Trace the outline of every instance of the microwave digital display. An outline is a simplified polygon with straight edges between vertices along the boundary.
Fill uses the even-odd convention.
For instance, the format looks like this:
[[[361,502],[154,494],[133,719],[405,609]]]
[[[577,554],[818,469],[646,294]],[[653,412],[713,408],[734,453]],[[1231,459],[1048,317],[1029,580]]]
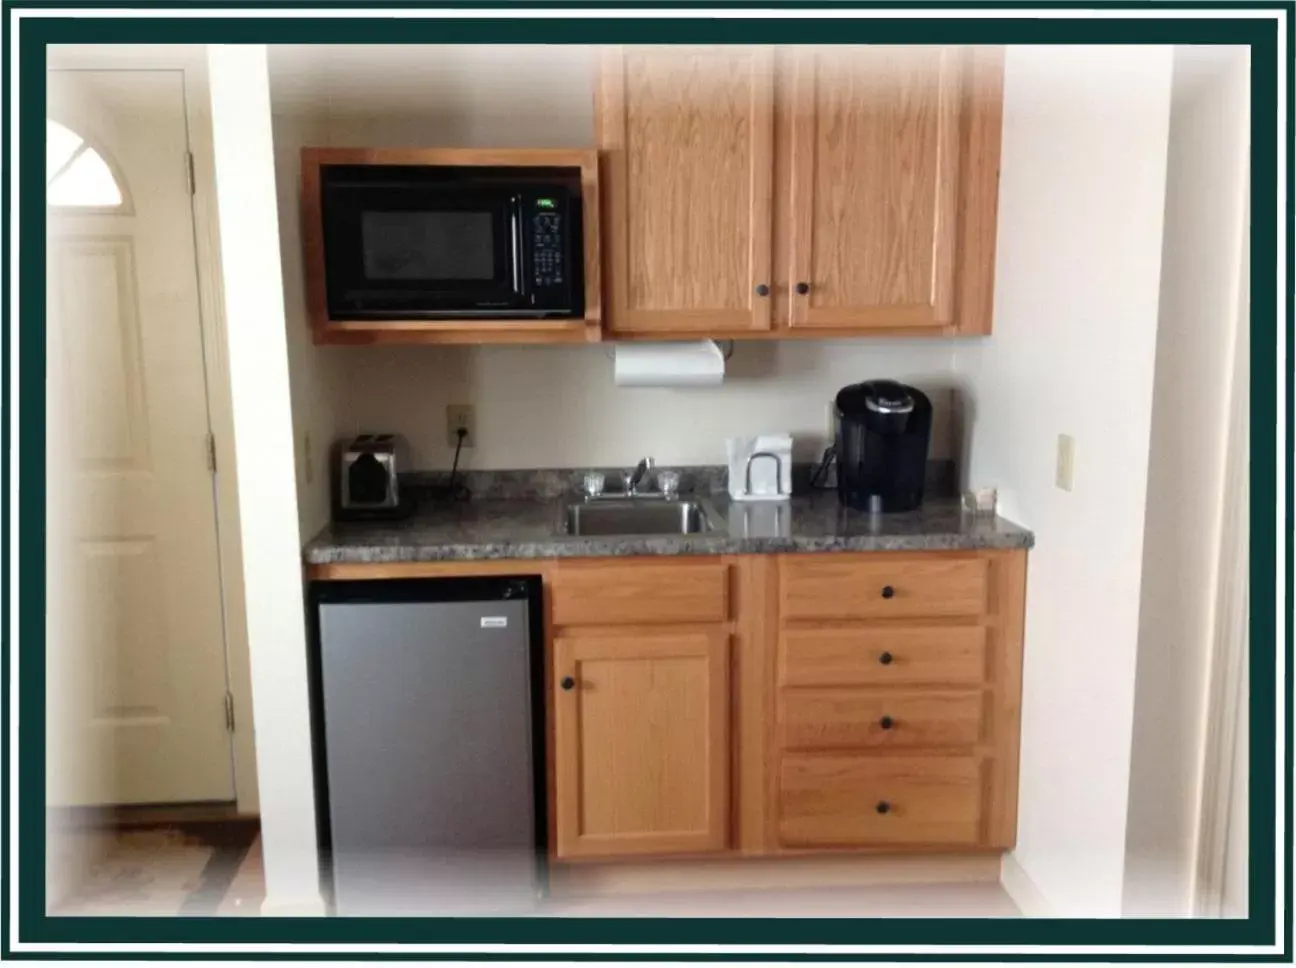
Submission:
[[[584,314],[580,184],[578,168],[501,168],[400,165],[323,165],[320,178],[327,308],[331,319],[578,318]]]

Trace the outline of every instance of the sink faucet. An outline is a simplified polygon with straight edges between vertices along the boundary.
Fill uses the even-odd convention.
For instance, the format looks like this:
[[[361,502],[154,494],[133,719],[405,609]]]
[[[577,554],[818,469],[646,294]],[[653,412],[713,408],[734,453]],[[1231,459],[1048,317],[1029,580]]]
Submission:
[[[769,451],[755,451],[748,456],[746,462],[746,494],[752,494],[752,466],[754,461],[759,458],[768,458],[774,460],[776,467],[776,494],[782,496],[782,461],[779,456]]]
[[[638,493],[639,485],[647,473],[654,465],[654,461],[652,457],[646,457],[640,460],[632,472],[626,475],[626,493],[632,496]]]

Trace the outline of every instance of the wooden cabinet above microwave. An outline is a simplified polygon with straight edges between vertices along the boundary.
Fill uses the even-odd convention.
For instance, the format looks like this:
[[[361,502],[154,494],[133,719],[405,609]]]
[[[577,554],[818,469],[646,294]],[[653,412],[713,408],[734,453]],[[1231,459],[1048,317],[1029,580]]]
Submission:
[[[301,183],[307,305],[316,343],[441,342],[586,342],[600,339],[601,299],[597,152],[591,150],[303,149]]]
[[[596,87],[596,136],[604,171],[605,334],[614,339],[835,337],[845,335],[970,335],[990,332],[1002,101],[1002,48],[853,46],[849,47],[603,48]]]

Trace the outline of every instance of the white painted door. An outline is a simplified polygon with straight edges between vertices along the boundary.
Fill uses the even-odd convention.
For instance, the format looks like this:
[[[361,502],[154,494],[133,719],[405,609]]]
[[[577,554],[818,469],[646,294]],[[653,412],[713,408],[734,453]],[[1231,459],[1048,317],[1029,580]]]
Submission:
[[[232,754],[225,713],[226,673],[213,471],[208,462],[208,415],[189,184],[183,74],[177,71],[52,71],[49,76],[48,180],[47,385],[48,422],[47,603],[48,800],[52,804],[118,804],[234,800]]]

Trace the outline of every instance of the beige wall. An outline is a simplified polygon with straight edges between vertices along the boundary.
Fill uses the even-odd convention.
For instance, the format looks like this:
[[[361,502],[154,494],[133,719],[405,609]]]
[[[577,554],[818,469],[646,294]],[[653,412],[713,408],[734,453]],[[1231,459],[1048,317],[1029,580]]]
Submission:
[[[1180,47],[1176,50],[1170,122],[1164,242],[1155,372],[1130,779],[1124,913],[1143,916],[1181,916],[1190,914],[1206,728],[1207,670],[1215,625],[1215,584],[1220,556],[1226,453],[1236,333],[1243,322],[1238,311],[1243,272],[1244,210],[1248,181],[1249,63],[1245,48]]]
[[[270,66],[275,173],[292,407],[299,528],[305,541],[327,522],[329,515],[329,444],[335,433],[339,401],[341,350],[314,346],[305,319],[305,298],[302,264],[300,203],[299,190],[300,148],[324,138],[324,117],[310,93],[321,80],[318,72],[303,64],[286,69],[271,55]]]
[[[362,431],[396,431],[408,436],[417,468],[448,468],[453,452],[445,443],[445,405],[468,402],[476,408],[478,447],[465,454],[465,466],[482,469],[630,464],[647,454],[664,463],[723,464],[725,436],[787,430],[798,437],[798,459],[816,459],[827,438],[829,400],[842,385],[879,376],[911,381],[932,393],[937,415],[931,456],[949,456],[948,421],[952,346],[946,341],[896,340],[739,344],[722,387],[701,391],[615,388],[609,347],[456,347],[350,348],[324,352],[296,346],[304,332],[297,239],[284,229],[284,264],[293,360],[299,479],[304,493],[321,493],[301,469],[304,434],[309,430],[317,463],[324,451],[318,435],[343,436]],[[330,145],[521,147],[589,146],[593,144],[592,63],[589,48],[398,47],[272,48],[282,214],[297,217],[289,145],[308,130]],[[320,520],[318,507],[303,508],[303,520]],[[329,386],[330,402],[315,390]]]
[[[1120,914],[1152,400],[1172,61],[1169,47],[1010,47],[1006,73],[994,335],[986,341],[960,345],[955,364],[966,396],[969,481],[999,487],[1003,513],[1036,531],[1027,591],[1017,862],[1057,915],[1110,917]],[[1076,439],[1075,484],[1070,492],[1054,487],[1056,437],[1064,432]]]

